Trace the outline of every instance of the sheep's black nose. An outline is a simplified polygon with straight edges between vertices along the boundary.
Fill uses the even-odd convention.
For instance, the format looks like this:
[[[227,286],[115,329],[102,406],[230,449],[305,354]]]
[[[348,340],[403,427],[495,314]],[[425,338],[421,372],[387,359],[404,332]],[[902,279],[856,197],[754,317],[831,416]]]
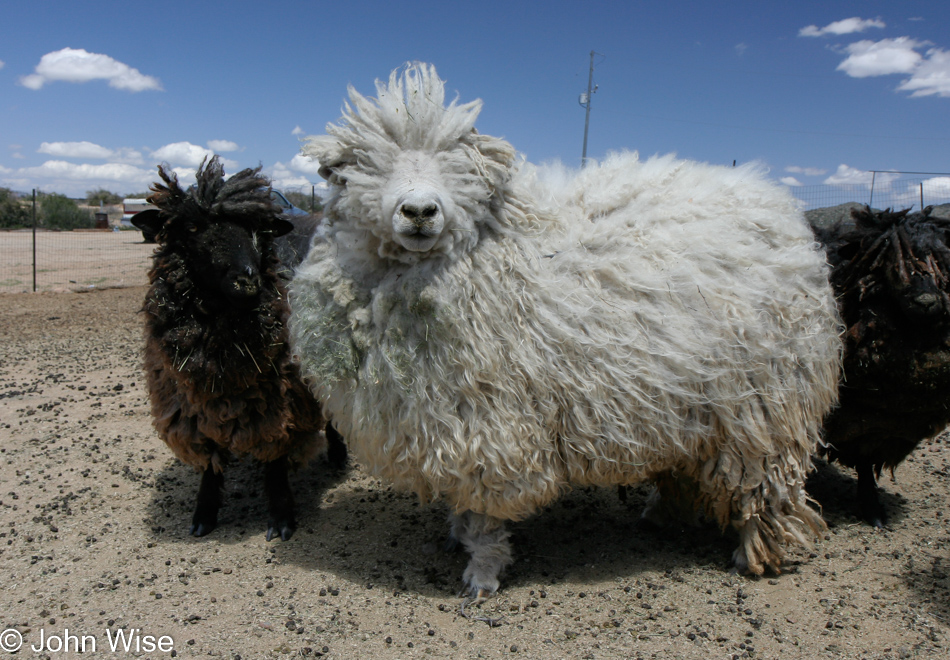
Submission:
[[[921,293],[915,297],[915,303],[920,307],[924,309],[930,309],[934,307],[938,304],[939,300],[938,296],[932,293]]]
[[[234,275],[231,279],[234,293],[239,296],[253,297],[259,294],[261,286],[261,279],[258,271],[248,265],[244,271]]]
[[[421,226],[433,218],[438,213],[438,208],[436,204],[432,203],[419,204],[410,202],[406,202],[401,205],[399,212],[402,216],[413,223]]]

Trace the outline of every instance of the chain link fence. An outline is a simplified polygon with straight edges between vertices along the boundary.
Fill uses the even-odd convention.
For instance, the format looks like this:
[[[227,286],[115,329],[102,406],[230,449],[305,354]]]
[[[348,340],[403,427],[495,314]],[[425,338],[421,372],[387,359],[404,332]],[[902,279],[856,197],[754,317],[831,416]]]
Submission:
[[[147,285],[147,268],[156,245],[144,243],[141,232],[137,230],[113,231],[109,230],[59,231],[37,230],[35,234],[30,230],[0,231],[0,294],[36,291],[73,291],[115,287]]]
[[[950,174],[918,175],[911,173],[887,172],[872,172],[868,183],[848,185],[825,185],[795,186],[790,188],[793,195],[803,203],[803,210],[831,207],[851,202],[870,205],[872,208],[901,210],[908,208],[918,211],[929,205],[940,205],[950,203]]]
[[[0,231],[0,294],[36,291],[71,291],[147,284],[147,272],[155,246],[144,242],[139,230],[108,231],[38,231],[34,234],[31,230]],[[912,173],[874,172],[865,184],[795,186],[790,189],[806,211],[849,203],[866,204],[875,208],[912,209],[917,210],[929,205],[950,204],[950,174],[918,175]]]

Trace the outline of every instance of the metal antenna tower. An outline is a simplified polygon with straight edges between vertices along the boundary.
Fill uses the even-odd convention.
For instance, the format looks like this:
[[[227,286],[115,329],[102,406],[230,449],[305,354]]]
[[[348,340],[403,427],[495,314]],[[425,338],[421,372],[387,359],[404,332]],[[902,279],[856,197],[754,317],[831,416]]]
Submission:
[[[590,62],[588,86],[586,94],[581,94],[579,98],[579,104],[586,109],[585,123],[581,166],[586,165],[587,155],[587,148],[589,124],[591,97],[593,93],[597,91],[597,86],[592,83],[594,64],[594,57],[596,53],[592,50],[590,53]]]

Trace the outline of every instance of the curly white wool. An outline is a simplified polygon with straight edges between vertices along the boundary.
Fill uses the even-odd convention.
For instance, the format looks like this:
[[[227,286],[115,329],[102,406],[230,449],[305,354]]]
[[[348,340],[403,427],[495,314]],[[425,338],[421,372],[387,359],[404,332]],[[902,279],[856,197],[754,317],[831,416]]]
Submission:
[[[445,499],[457,515],[452,529],[473,555],[465,577],[474,592],[498,589],[497,573],[511,560],[502,521],[522,519],[575,485],[632,484],[672,476],[693,481],[696,507],[742,537],[735,559],[741,569],[761,573],[766,565],[778,568],[786,543],[807,543],[824,524],[808,504],[804,484],[823,417],[835,401],[840,358],[839,324],[823,258],[790,195],[752,167],[722,168],[660,156],[644,162],[628,152],[568,175],[519,164],[509,143],[473,131],[479,103],[444,105],[443,84],[430,66],[412,64],[369,100],[352,91],[343,121],[303,149],[319,160],[331,185],[326,244],[316,244],[291,285],[291,343],[313,391],[364,467],[427,500]],[[393,222],[405,186],[428,190],[444,217],[444,228],[430,248],[418,251]]]

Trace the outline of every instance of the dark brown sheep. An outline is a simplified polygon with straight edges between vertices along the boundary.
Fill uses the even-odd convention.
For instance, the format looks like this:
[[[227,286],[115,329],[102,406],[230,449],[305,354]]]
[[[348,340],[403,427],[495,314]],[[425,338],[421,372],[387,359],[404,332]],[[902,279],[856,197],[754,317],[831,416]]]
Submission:
[[[825,456],[858,470],[858,501],[862,517],[875,526],[884,526],[887,515],[878,497],[876,481],[884,467],[892,471],[922,441],[936,435],[950,423],[950,251],[950,221],[930,217],[930,207],[919,213],[876,211],[867,207],[852,211],[853,221],[815,229],[817,238],[825,245],[832,270],[831,278],[845,325],[844,377],[840,389],[840,405],[825,419]]]
[[[196,185],[183,191],[174,174],[159,166],[162,183],[153,184],[149,201],[159,209],[136,219],[136,224],[147,226],[159,240],[149,275],[150,284],[145,301],[145,368],[155,429],[179,459],[203,471],[190,533],[201,537],[216,528],[224,468],[232,455],[250,455],[264,463],[269,513],[267,541],[277,535],[286,541],[297,526],[287,468],[300,466],[313,454],[328,449],[320,408],[300,379],[289,354],[286,325],[289,309],[273,240],[293,229],[269,199],[269,181],[256,169],[246,169],[225,180],[223,168],[216,156],[198,169]],[[340,465],[347,456],[339,436],[330,430],[330,459]]]

